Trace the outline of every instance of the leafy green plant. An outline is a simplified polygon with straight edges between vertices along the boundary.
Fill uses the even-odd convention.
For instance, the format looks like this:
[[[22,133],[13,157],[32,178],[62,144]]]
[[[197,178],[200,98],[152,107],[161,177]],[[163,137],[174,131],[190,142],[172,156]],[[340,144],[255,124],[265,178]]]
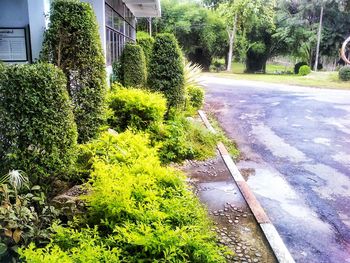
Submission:
[[[11,171],[0,179],[0,259],[9,262],[14,260],[18,257],[17,252],[18,247],[22,245],[27,245],[31,242],[42,244],[48,243],[50,231],[49,227],[54,219],[56,219],[59,213],[55,208],[46,204],[45,197],[39,186],[34,186],[29,188],[28,178],[19,171]],[[20,193],[20,189],[26,189],[22,193]]]
[[[294,68],[294,72],[296,75],[299,74],[300,67],[305,66],[303,65],[308,65],[308,63],[304,62],[299,62],[295,64]]]
[[[143,50],[139,45],[129,42],[125,46],[121,58],[121,66],[120,71],[122,76],[121,81],[124,86],[129,87],[144,87],[146,83],[146,65],[145,56]]]
[[[152,49],[154,42],[154,38],[152,37],[147,33],[143,31],[138,31],[137,34],[136,40],[138,45],[139,45],[142,47],[145,57],[147,68],[149,63],[151,54],[152,53]]]
[[[68,174],[73,164],[77,137],[77,132],[69,97],[66,88],[66,80],[62,71],[54,66],[49,64],[38,63],[31,65],[20,65],[6,66],[0,75],[0,138],[0,173],[4,174],[13,169],[21,170],[28,174],[30,180],[34,185],[44,181],[48,186],[51,179]]]
[[[108,102],[109,107],[113,112],[112,116],[108,120],[108,122],[111,126],[119,131],[122,131],[129,127],[139,130],[145,130],[149,128],[153,125],[158,125],[162,123],[166,108],[166,101],[163,95],[144,90],[131,88],[127,89],[123,88],[116,89],[109,95]]]
[[[180,162],[187,159],[205,159],[214,155],[215,153],[217,139],[216,135],[209,132],[202,124],[192,120],[188,120],[184,117],[180,115],[176,115],[173,119],[167,121],[165,125],[160,126],[158,130],[152,131],[151,136],[153,140],[159,143],[159,152],[160,158],[163,163],[176,162]]]
[[[349,81],[350,79],[350,66],[345,66],[341,68],[340,69],[338,75],[339,73],[339,79],[343,81]]]
[[[305,76],[311,73],[311,69],[308,65],[304,65],[300,67],[298,75],[301,76]]]
[[[149,70],[148,77],[148,85],[151,90],[162,92],[165,96],[167,98],[168,108],[177,107],[181,105],[184,101],[184,69],[181,51],[178,45],[176,38],[171,34],[164,33],[156,36],[151,55],[148,70]]]
[[[77,124],[79,137],[78,142],[85,142],[92,138],[97,134],[99,127],[103,122],[104,99],[106,88],[106,77],[105,62],[96,19],[93,9],[90,4],[75,0],[57,0],[52,2],[50,13],[50,22],[49,27],[45,33],[41,56],[41,60],[52,63],[62,69],[67,78],[67,86],[74,108],[75,120]]]

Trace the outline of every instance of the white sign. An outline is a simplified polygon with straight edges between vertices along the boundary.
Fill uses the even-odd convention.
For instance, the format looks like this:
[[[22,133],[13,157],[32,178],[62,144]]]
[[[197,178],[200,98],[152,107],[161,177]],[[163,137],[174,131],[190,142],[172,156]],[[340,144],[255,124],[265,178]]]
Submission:
[[[0,30],[0,60],[5,61],[27,61],[26,39],[25,38],[25,29],[19,29],[3,28],[1,29]]]

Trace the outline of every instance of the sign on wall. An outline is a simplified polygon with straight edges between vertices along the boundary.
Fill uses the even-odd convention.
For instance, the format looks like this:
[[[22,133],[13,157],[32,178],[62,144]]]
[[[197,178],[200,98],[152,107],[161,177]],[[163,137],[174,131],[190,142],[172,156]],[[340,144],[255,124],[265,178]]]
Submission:
[[[28,60],[26,42],[26,33],[24,28],[0,28],[0,61],[12,62],[11,61],[15,62],[26,61]]]

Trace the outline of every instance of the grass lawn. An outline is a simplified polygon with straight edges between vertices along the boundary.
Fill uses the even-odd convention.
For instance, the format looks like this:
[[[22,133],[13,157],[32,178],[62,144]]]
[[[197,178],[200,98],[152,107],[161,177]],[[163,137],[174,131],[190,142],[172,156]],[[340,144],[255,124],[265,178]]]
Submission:
[[[350,89],[350,82],[339,81],[337,72],[313,72],[307,76],[289,75],[283,75],[273,74],[273,72],[280,71],[294,70],[290,68],[279,65],[267,64],[267,74],[244,74],[244,65],[239,63],[233,63],[232,68],[232,73],[225,72],[225,71],[217,73],[205,73],[203,74],[209,76],[227,77],[239,80],[243,80],[260,81],[274,83],[280,83],[290,85],[306,86],[323,88],[340,89]]]

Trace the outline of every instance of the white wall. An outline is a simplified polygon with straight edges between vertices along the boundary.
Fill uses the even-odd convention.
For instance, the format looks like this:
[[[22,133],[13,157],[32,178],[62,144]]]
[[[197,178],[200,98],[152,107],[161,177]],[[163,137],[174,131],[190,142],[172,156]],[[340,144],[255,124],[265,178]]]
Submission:
[[[23,27],[27,26],[29,22],[28,13],[27,0],[0,0],[0,27]]]
[[[43,35],[47,25],[48,21],[49,9],[50,5],[49,0],[28,0],[29,27],[30,25],[30,35],[32,51],[32,58],[34,62],[37,58],[38,59],[42,46],[43,39]]]

